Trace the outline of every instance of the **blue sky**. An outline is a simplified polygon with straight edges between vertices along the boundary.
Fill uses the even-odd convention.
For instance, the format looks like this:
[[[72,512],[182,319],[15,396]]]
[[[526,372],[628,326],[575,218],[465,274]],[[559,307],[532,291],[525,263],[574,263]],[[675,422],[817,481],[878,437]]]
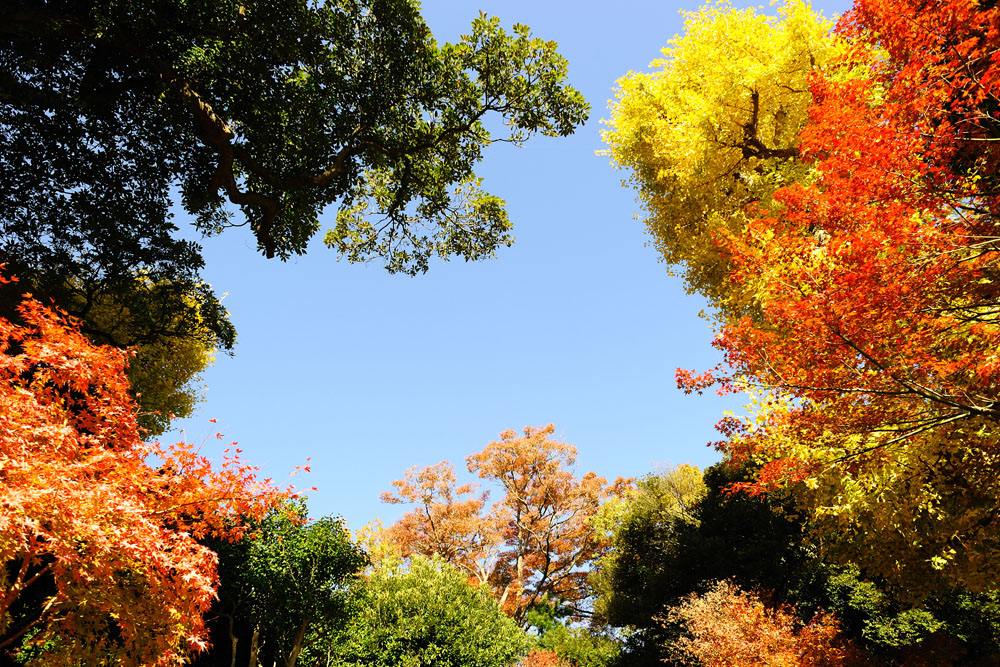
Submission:
[[[676,367],[704,369],[717,363],[708,322],[697,315],[705,305],[671,277],[648,242],[634,195],[599,151],[601,123],[616,79],[629,70],[643,70],[681,25],[678,9],[694,9],[698,3],[652,2],[581,3],[564,0],[425,0],[424,15],[439,41],[454,41],[481,9],[510,23],[527,23],[539,37],[556,40],[570,63],[570,80],[592,104],[591,120],[568,139],[536,138],[520,149],[504,145],[491,148],[480,170],[488,190],[506,199],[518,242],[487,262],[436,262],[428,273],[414,278],[388,275],[377,265],[348,265],[316,239],[307,255],[284,263],[265,260],[242,228],[204,241],[207,279],[224,298],[240,335],[235,355],[221,358],[205,375],[206,401],[168,437],[190,439],[214,455],[230,440],[238,440],[248,459],[280,483],[310,456],[312,473],[289,480],[302,487],[319,487],[310,496],[311,515],[341,514],[354,529],[376,517],[391,521],[403,510],[380,503],[379,495],[409,467],[448,459],[458,464],[508,428],[555,423],[559,437],[579,447],[578,470],[593,470],[607,477],[634,476],[686,462],[704,466],[718,458],[705,444],[716,437],[712,426],[727,408],[739,408],[740,399],[684,396],[674,385]],[[816,5],[828,14],[846,8],[839,2]]]

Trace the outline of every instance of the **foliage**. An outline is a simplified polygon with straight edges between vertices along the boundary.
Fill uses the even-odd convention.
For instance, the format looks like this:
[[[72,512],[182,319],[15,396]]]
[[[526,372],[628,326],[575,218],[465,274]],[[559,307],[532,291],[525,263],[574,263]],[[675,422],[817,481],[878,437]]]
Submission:
[[[801,75],[812,93],[796,99],[808,108],[787,146],[804,169],[749,197],[725,187],[712,189],[721,199],[705,205],[706,220],[737,208],[745,214],[736,224],[712,228],[710,244],[725,261],[689,250],[689,239],[654,228],[672,261],[684,263],[692,286],[714,299],[721,326],[716,342],[726,364],[702,374],[678,370],[678,385],[698,393],[715,383],[722,392],[762,390],[750,419],[725,418],[719,425],[726,439],[720,445],[735,465],[757,468],[756,479],[740,487],[750,493],[789,492],[808,519],[814,542],[830,560],[857,564],[917,598],[956,587],[982,591],[995,587],[1000,565],[996,507],[1000,498],[1000,461],[997,454],[998,384],[996,300],[997,138],[999,10],[990,3],[863,0],[840,24],[824,65]],[[618,108],[663,108],[664,135],[649,141],[668,156],[685,154],[671,149],[670,133],[688,136],[704,153],[719,161],[732,150],[704,134],[687,133],[685,99],[697,99],[715,69],[702,60],[699,69],[674,89],[641,93],[624,87]],[[621,137],[646,136],[624,124],[609,136],[613,155],[635,170],[644,199],[657,198],[658,184],[643,175],[672,170],[657,154],[632,151]],[[703,26],[696,21],[672,49],[670,63],[682,63]],[[762,67],[779,64],[799,51],[788,44],[767,55]],[[666,188],[664,196],[674,203],[686,201],[682,188]],[[800,24],[793,10],[786,9],[783,31]]]
[[[19,307],[20,325],[0,317],[0,504],[0,651],[11,652],[27,641],[25,655],[38,662],[80,661],[94,664],[113,658],[135,664],[180,664],[189,652],[205,648],[203,615],[214,597],[216,581],[215,554],[196,541],[203,538],[236,539],[245,531],[247,518],[259,517],[284,496],[230,451],[218,469],[186,442],[168,447],[141,442],[128,385],[125,354],[113,348],[92,345],[66,316],[27,298]]]
[[[1000,658],[1000,594],[996,591],[977,594],[966,591],[952,591],[927,600],[924,605],[916,607],[894,599],[884,588],[861,578],[859,569],[855,566],[829,568],[820,593],[825,607],[838,616],[846,633],[868,648],[874,654],[901,664],[951,665],[974,664],[988,664]]]
[[[917,593],[957,585],[981,590],[995,585],[1000,566],[995,511],[1000,494],[996,424],[996,351],[1000,333],[995,317],[996,150],[990,139],[1000,133],[990,114],[998,86],[991,54],[1000,40],[997,9],[958,3],[937,3],[930,9],[904,3],[860,3],[841,28],[855,40],[849,59],[872,64],[872,79],[842,82],[819,80],[814,84],[816,102],[801,147],[823,175],[814,184],[790,187],[776,195],[783,205],[781,215],[760,217],[733,244],[737,275],[757,287],[762,322],[742,318],[728,323],[718,338],[737,383],[744,377],[791,397],[766,403],[758,422],[737,433],[727,448],[736,459],[748,455],[764,463],[755,490],[791,485],[834,556],[853,560]]]
[[[631,72],[620,80],[607,130],[603,135],[614,164],[628,169],[648,215],[646,222],[658,249],[669,264],[682,266],[689,287],[710,297],[716,305],[741,310],[747,305],[728,275],[729,265],[724,249],[718,245],[719,235],[740,231],[748,220],[745,209],[751,203],[768,201],[776,189],[809,176],[810,168],[798,160],[797,135],[806,122],[810,103],[809,78],[838,52],[838,45],[830,35],[831,23],[815,13],[802,0],[789,0],[780,7],[778,17],[758,13],[752,8],[738,10],[722,1],[685,14],[685,33],[672,39],[663,51],[664,58],[651,62],[652,73]]]
[[[135,348],[134,355],[129,361],[128,376],[137,403],[142,408],[137,418],[140,427],[147,436],[162,435],[169,427],[173,419],[191,416],[195,407],[203,398],[200,383],[202,372],[215,361],[215,350],[192,338],[187,337],[175,339],[163,339]]]
[[[521,622],[531,607],[547,599],[557,604],[562,615],[585,616],[588,597],[587,568],[603,553],[607,542],[591,522],[603,501],[618,491],[619,485],[610,485],[591,471],[578,478],[571,472],[577,454],[574,446],[552,440],[553,425],[541,428],[526,427],[522,436],[508,430],[483,450],[467,457],[469,471],[499,486],[504,494],[490,506],[485,495],[477,495],[472,485],[457,485],[453,470],[447,462],[423,469],[411,469],[405,478],[394,483],[397,492],[384,494],[383,499],[394,503],[413,503],[419,505],[388,530],[390,536],[400,547],[404,556],[415,554],[437,555],[457,566],[478,582],[490,585],[502,607]]]
[[[71,304],[71,310],[83,318],[81,328],[92,339],[132,351],[127,372],[133,395],[141,409],[138,421],[146,436],[161,435],[168,427],[173,417],[189,417],[199,398],[197,383],[201,374],[215,359],[215,350],[232,346],[234,333],[230,330],[226,338],[220,337],[206,321],[195,295],[176,292],[173,285],[136,281],[134,291],[121,301],[112,300],[107,295],[93,294],[87,303]],[[149,329],[153,321],[157,322],[155,334]],[[83,298],[77,293],[73,293],[74,298]]]
[[[218,545],[220,582],[219,599],[212,609],[214,649],[199,664],[282,665],[293,667],[308,647],[306,643],[317,627],[326,627],[343,621],[347,587],[367,562],[365,555],[351,540],[341,519],[328,517],[309,521],[304,502],[295,502],[273,510],[239,543]]]
[[[836,618],[826,614],[818,615],[805,625],[800,622],[792,609],[785,607],[768,607],[758,594],[744,591],[729,581],[720,581],[702,595],[691,595],[667,614],[663,622],[683,625],[687,634],[671,647],[680,662],[691,664],[683,658],[689,657],[704,667],[739,667],[756,664],[778,667],[814,667],[857,664],[863,664],[859,654],[842,638]]]
[[[661,586],[665,577],[677,577],[677,569],[658,558],[676,547],[677,535],[684,525],[700,523],[694,512],[707,491],[701,472],[696,466],[682,465],[664,473],[640,478],[629,492],[604,504],[594,522],[609,536],[611,548],[596,564],[590,575],[590,583],[596,594],[595,610],[597,618],[618,626],[647,624],[633,622],[639,618],[651,619],[669,595]]]
[[[350,667],[510,667],[526,654],[529,647],[528,637],[501,610],[486,588],[469,584],[467,575],[439,560],[413,556],[406,570],[389,568],[377,569],[354,589],[350,602],[348,621],[329,639],[327,664]]]
[[[178,202],[203,234],[248,224],[263,254],[285,258],[305,251],[326,207],[340,205],[335,225],[326,233],[325,242],[351,261],[383,260],[391,272],[425,271],[432,256],[478,259],[513,241],[503,200],[482,191],[474,169],[488,146],[499,141],[521,143],[533,135],[565,136],[586,120],[588,106],[578,91],[566,85],[567,65],[553,43],[533,37],[524,25],[505,32],[497,19],[480,15],[457,44],[436,44],[414,0],[337,0],[323,3],[255,0],[137,2],[12,0],[0,12],[0,258],[32,293],[85,320],[85,330],[96,342],[139,348],[131,373],[145,413],[140,422],[151,434],[164,431],[170,414],[187,414],[196,395],[191,384],[216,349],[232,350],[236,333],[218,298],[199,276],[204,264],[198,244],[178,237],[172,209]],[[20,296],[0,297],[0,315],[13,319]],[[494,137],[492,116],[505,131]],[[108,322],[109,307],[124,310]]]
[[[725,579],[744,589],[768,591],[771,603],[794,605],[803,619],[824,610],[837,614],[844,636],[881,660],[906,664],[986,664],[1000,655],[996,593],[974,594],[967,591],[952,591],[927,600],[923,605],[914,605],[881,582],[865,576],[856,565],[840,566],[824,562],[808,541],[802,520],[789,516],[788,507],[773,496],[752,496],[727,491],[732,485],[752,477],[753,471],[738,473],[724,463],[705,470],[705,492],[680,515],[670,496],[649,491],[658,487],[640,479],[638,493],[625,499],[616,514],[627,518],[619,522],[611,537],[611,552],[601,560],[593,577],[600,617],[626,638],[621,665],[657,665],[662,659],[662,649],[678,637],[678,628],[656,622],[670,608],[687,596],[703,592],[709,583]],[[660,476],[670,480],[676,470]]]
[[[554,651],[541,649],[533,649],[518,665],[518,667],[566,667],[566,664]]]
[[[808,555],[802,545],[801,527],[777,514],[766,500],[725,493],[723,489],[735,479],[725,467],[715,466],[707,470],[704,476],[694,466],[681,466],[676,469],[640,480],[635,494],[625,500],[626,509],[611,535],[612,547],[607,557],[601,560],[593,578],[599,597],[597,605],[605,620],[616,626],[651,627],[661,607],[697,590],[705,580],[734,579],[739,585],[785,591],[801,577]],[[676,489],[679,483],[690,488],[682,502],[663,489]]]
[[[793,591],[809,584],[813,576],[809,554],[802,544],[802,527],[778,515],[765,499],[725,493],[724,489],[738,479],[725,467],[716,465],[705,471],[704,478],[695,466],[684,466],[639,480],[635,492],[620,502],[610,536],[611,548],[590,576],[598,599],[594,605],[600,620],[624,631],[627,636],[622,665],[660,665],[663,647],[676,636],[676,631],[657,622],[665,608],[702,589],[705,583],[730,578],[743,588],[774,590],[780,599],[799,600]]]
[[[553,664],[569,667],[608,667],[620,654],[620,644],[613,638],[592,628],[578,625],[568,625],[556,617],[555,606],[542,604],[532,608],[526,616],[526,622],[537,634],[536,647],[520,666]]]
[[[138,421],[145,436],[160,435],[167,429],[172,418],[188,416],[200,397],[200,373],[212,363],[218,350],[231,350],[235,343],[235,331],[228,319],[228,315],[204,284],[166,281],[155,283],[140,273],[116,282],[114,286],[99,286],[75,280],[54,287],[41,285],[34,268],[26,269],[29,280],[0,288],[0,314],[16,321],[16,306],[29,290],[44,301],[49,300],[80,320],[80,330],[96,343],[112,345],[130,352],[128,375],[133,397],[141,409]]]
[[[538,642],[540,647],[550,650],[571,667],[605,667],[612,664],[618,656],[620,651],[618,643],[612,638],[596,633],[587,628],[559,624],[542,635]]]
[[[457,44],[437,45],[411,0],[343,0],[327,3],[215,2],[119,3],[108,0],[48,3],[21,0],[5,8],[0,57],[3,67],[0,125],[6,137],[0,159],[4,193],[3,252],[39,269],[40,275],[128,277],[140,266],[156,281],[187,275],[199,268],[197,246],[174,239],[168,203],[172,186],[180,185],[184,206],[204,232],[215,232],[234,224],[225,202],[241,207],[262,251],[269,257],[303,252],[325,206],[341,202],[341,215],[326,241],[355,261],[381,255],[391,270],[422,271],[430,254],[476,259],[511,239],[501,200],[481,192],[472,169],[493,141],[521,142],[534,134],[567,135],[586,118],[587,106],[580,94],[565,84],[566,63],[551,43],[532,37],[524,25],[504,32],[497,19],[480,16]],[[509,133],[494,138],[483,122],[490,113],[501,117]],[[367,206],[375,217],[361,216]]]

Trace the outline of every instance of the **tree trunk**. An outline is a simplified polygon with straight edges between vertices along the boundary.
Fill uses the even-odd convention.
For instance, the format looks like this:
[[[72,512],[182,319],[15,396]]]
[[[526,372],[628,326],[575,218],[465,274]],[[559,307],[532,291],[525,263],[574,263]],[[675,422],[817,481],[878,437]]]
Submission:
[[[259,632],[259,628],[255,626],[251,637],[250,652],[248,663],[248,667],[258,667],[258,654]]]
[[[287,659],[285,667],[295,667],[297,659],[302,647],[302,645],[308,624],[308,619],[303,619],[297,631],[291,650]]]
[[[238,638],[234,630],[234,620],[232,616],[228,616],[228,630],[231,646],[231,654],[230,667],[236,667],[237,657]]]

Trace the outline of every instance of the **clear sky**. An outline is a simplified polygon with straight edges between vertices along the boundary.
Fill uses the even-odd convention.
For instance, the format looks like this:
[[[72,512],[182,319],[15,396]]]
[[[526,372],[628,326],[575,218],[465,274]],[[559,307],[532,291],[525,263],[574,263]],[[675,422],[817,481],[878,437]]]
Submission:
[[[705,444],[716,437],[713,426],[725,409],[740,407],[738,398],[690,397],[675,388],[676,367],[705,369],[717,363],[708,322],[698,316],[704,302],[685,293],[648,244],[635,196],[605,157],[595,156],[615,80],[629,70],[643,70],[681,25],[678,11],[698,3],[627,0],[597,3],[563,0],[426,0],[424,15],[439,41],[454,41],[481,9],[509,24],[526,23],[539,36],[557,41],[570,63],[570,80],[592,104],[591,120],[568,139],[535,138],[524,147],[494,146],[479,169],[488,190],[506,199],[518,242],[489,261],[437,263],[422,277],[390,276],[377,265],[348,265],[316,239],[307,255],[284,263],[262,259],[246,231],[237,228],[204,242],[208,280],[221,295],[240,334],[235,357],[221,357],[205,375],[206,401],[167,438],[186,437],[214,455],[230,440],[238,440],[247,458],[281,483],[310,456],[312,473],[289,480],[301,487],[318,486],[309,501],[312,516],[341,514],[354,529],[377,517],[391,522],[402,510],[379,502],[379,495],[409,467],[449,459],[458,465],[505,429],[554,423],[560,438],[579,447],[578,470],[593,470],[607,477],[635,476],[688,461],[704,467],[718,458]],[[846,2],[818,4],[828,14],[844,10]]]

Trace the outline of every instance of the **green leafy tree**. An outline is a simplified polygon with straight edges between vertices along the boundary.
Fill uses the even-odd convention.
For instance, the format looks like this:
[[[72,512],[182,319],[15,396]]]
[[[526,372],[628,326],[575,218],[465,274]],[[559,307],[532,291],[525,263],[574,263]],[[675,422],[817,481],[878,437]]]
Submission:
[[[480,16],[457,44],[437,45],[412,0],[341,0],[325,3],[253,1],[140,3],[97,0],[78,2],[15,1],[4,6],[0,39],[0,124],[6,137],[1,149],[0,249],[44,277],[121,278],[144,266],[155,281],[171,274],[190,277],[201,266],[196,245],[176,240],[169,210],[172,187],[179,186],[184,209],[196,217],[198,229],[211,233],[236,224],[249,224],[264,255],[284,257],[304,251],[326,206],[340,203],[340,214],[326,241],[354,261],[382,257],[391,271],[422,271],[430,254],[480,258],[511,239],[502,201],[480,191],[473,169],[486,146],[496,141],[522,142],[533,134],[568,135],[586,118],[588,108],[580,93],[565,84],[567,65],[552,43],[532,37],[524,25],[506,33],[497,19]],[[498,114],[508,130],[495,137],[483,121]],[[240,208],[246,222],[236,222],[227,202]]]
[[[981,594],[957,591],[933,597],[917,607],[885,585],[866,577],[857,567],[826,564],[809,541],[803,524],[779,498],[730,493],[728,488],[751,474],[720,464],[707,469],[699,492],[697,468],[685,467],[639,481],[634,494],[612,509],[612,549],[593,576],[602,620],[622,630],[627,642],[619,665],[661,665],[664,647],[669,647],[684,629],[659,621],[687,596],[704,593],[718,581],[729,580],[745,590],[766,591],[771,605],[793,605],[806,622],[819,612],[834,612],[848,638],[883,661],[922,664],[986,664],[1000,656],[1000,628],[996,592]],[[688,488],[687,502],[678,503],[676,488]]]
[[[585,626],[566,623],[564,618],[559,618],[557,605],[541,604],[536,606],[527,613],[526,622],[536,634],[536,650],[553,653],[567,667],[606,667],[613,664],[620,654],[620,642],[597,626]]]
[[[506,32],[495,18],[479,16],[457,44],[437,44],[412,0],[333,0],[321,3],[260,0],[76,1],[11,0],[0,8],[0,259],[26,289],[80,317],[96,342],[139,347],[139,366],[158,366],[180,338],[191,340],[208,352],[232,349],[236,334],[218,298],[199,277],[204,264],[198,244],[178,237],[172,207],[177,202],[201,233],[214,234],[234,226],[248,226],[265,256],[285,258],[304,252],[328,206],[340,209],[324,241],[351,261],[382,260],[391,272],[425,271],[432,256],[478,259],[513,241],[504,201],[483,191],[474,170],[486,147],[497,141],[520,143],[535,134],[568,135],[587,118],[588,106],[578,91],[566,85],[567,65],[552,42],[534,38],[522,24]],[[149,429],[160,431],[169,412],[184,413],[199,364],[168,368],[175,387],[145,385]],[[125,326],[107,322],[107,303],[128,310]],[[0,298],[0,311],[11,317],[21,294]]]
[[[595,610],[597,618],[617,626],[640,625],[635,619],[651,619],[666,600],[678,594],[665,589],[665,583],[675,577],[677,572],[669,558],[680,553],[677,542],[686,526],[699,523],[695,513],[707,491],[702,473],[696,466],[683,465],[662,474],[647,476],[638,480],[630,494],[604,504],[596,523],[611,536],[612,548],[599,562],[589,579],[597,595]]]
[[[988,665],[1000,660],[1000,591],[982,593],[954,590],[932,596],[917,607],[895,599],[890,590],[864,578],[856,565],[825,567],[821,578],[808,601],[814,606],[821,604],[840,618],[846,631],[877,656],[903,664],[966,665]]]
[[[527,652],[531,641],[514,621],[502,612],[487,588],[470,584],[467,577],[455,568],[438,560],[414,555],[405,570],[398,567],[383,567],[376,570],[353,590],[350,605],[350,614],[346,624],[329,637],[325,656],[320,656],[318,663],[346,667],[511,667]]]
[[[278,665],[293,667],[298,661],[311,629],[343,620],[347,587],[367,562],[366,556],[351,540],[341,519],[328,517],[309,522],[304,503],[295,503],[270,513],[251,536],[233,545],[218,544],[220,563],[220,582],[219,599],[212,613],[213,650],[199,659],[198,664],[239,666]]]

